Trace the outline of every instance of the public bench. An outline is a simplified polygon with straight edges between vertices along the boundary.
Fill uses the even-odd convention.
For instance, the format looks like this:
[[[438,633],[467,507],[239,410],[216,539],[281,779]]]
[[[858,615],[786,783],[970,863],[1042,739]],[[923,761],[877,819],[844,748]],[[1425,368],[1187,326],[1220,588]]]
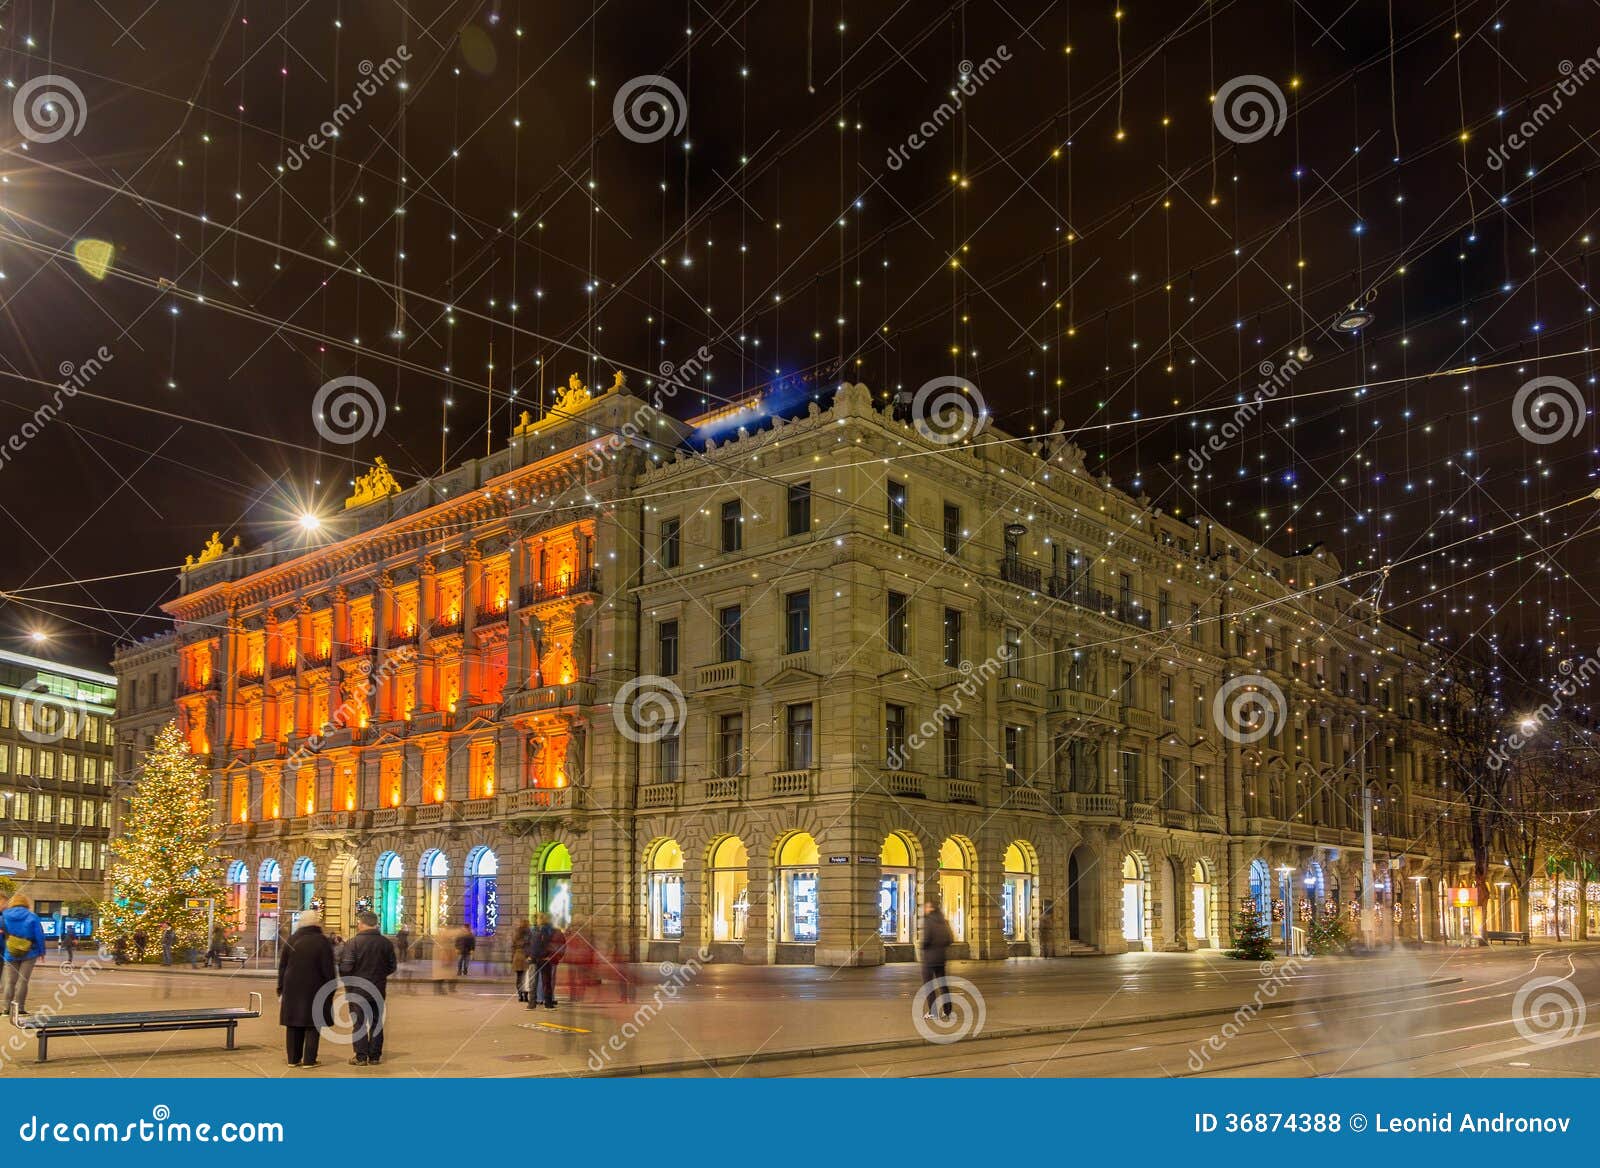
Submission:
[[[1500,942],[1509,943],[1529,944],[1529,933],[1525,931],[1488,931],[1484,934],[1486,943]]]
[[[136,1011],[89,1015],[22,1015],[14,1004],[11,1019],[13,1026],[38,1038],[38,1063],[47,1062],[49,1038],[61,1036],[91,1037],[96,1035],[164,1032],[222,1028],[227,1030],[227,1050],[235,1049],[236,1028],[239,1021],[261,1017],[263,998],[259,992],[249,992],[246,1008],[198,1008],[182,1010]]]

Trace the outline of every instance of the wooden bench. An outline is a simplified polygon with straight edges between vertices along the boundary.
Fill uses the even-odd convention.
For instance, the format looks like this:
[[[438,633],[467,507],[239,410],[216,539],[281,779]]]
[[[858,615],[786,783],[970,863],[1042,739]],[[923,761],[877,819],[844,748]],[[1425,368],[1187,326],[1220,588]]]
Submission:
[[[14,1004],[11,1019],[13,1026],[38,1037],[38,1063],[47,1062],[49,1038],[56,1036],[88,1036],[108,1034],[147,1033],[222,1028],[227,1029],[227,1050],[235,1049],[236,1028],[239,1021],[261,1017],[263,998],[259,992],[250,992],[246,1008],[202,1008],[183,1010],[145,1011],[76,1016],[38,1014],[23,1016]]]
[[[1488,931],[1484,934],[1486,945],[1497,941],[1508,943],[1519,943],[1525,945],[1529,944],[1529,933],[1525,931]]]

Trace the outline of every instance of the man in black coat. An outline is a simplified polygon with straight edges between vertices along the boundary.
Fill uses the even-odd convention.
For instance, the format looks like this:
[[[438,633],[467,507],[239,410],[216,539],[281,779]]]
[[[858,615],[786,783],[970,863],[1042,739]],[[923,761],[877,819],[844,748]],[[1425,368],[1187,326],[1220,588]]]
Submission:
[[[361,1066],[377,1065],[381,1062],[386,1019],[386,991],[388,978],[396,972],[398,966],[395,945],[380,932],[378,916],[369,911],[357,913],[358,932],[339,952],[338,969],[343,981],[352,1024],[354,1052],[350,1065]]]
[[[930,900],[925,906],[925,913],[922,923],[922,968],[925,986],[928,991],[925,1004],[924,1018],[933,1020],[935,1003],[942,999],[942,1015],[947,1019],[952,1015],[953,1006],[945,985],[948,948],[954,943],[953,931],[938,905]]]
[[[529,941],[529,956],[532,968],[532,992],[529,997],[528,1008],[535,1009],[541,1004],[553,1009],[558,1005],[553,992],[557,969],[564,954],[566,939],[561,929],[553,924],[548,913],[539,915],[539,924],[531,933]]]
[[[331,1025],[331,998],[337,983],[333,946],[323,932],[319,913],[307,912],[300,917],[298,928],[282,946],[278,965],[277,992],[280,1002],[280,1024],[286,1028],[286,1049],[289,1067],[317,1067],[321,1027]]]

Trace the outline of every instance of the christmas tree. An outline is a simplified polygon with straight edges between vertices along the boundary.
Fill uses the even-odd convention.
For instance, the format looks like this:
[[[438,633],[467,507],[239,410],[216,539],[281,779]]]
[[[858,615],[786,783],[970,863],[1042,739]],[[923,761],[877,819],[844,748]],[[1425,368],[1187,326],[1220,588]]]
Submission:
[[[219,837],[205,772],[190,752],[175,722],[169,722],[159,733],[152,748],[146,755],[127,811],[121,821],[121,834],[112,841],[111,898],[100,905],[101,928],[110,942],[129,941],[135,931],[142,930],[154,946],[164,926],[170,923],[177,934],[179,948],[206,947],[208,922],[230,927],[229,911],[221,877],[221,866],[213,851]]]
[[[1272,960],[1276,955],[1269,937],[1267,926],[1254,899],[1250,898],[1243,902],[1236,919],[1233,948],[1226,951],[1227,956],[1243,960]]]

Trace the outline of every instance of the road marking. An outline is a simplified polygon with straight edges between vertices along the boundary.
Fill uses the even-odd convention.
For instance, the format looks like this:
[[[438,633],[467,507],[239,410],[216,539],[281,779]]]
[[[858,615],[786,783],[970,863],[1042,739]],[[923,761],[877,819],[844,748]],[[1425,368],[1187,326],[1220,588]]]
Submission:
[[[552,1032],[578,1034],[588,1034],[592,1032],[587,1029],[567,1026],[554,1023],[537,1022],[539,1023],[526,1023],[518,1024],[520,1028]]]

